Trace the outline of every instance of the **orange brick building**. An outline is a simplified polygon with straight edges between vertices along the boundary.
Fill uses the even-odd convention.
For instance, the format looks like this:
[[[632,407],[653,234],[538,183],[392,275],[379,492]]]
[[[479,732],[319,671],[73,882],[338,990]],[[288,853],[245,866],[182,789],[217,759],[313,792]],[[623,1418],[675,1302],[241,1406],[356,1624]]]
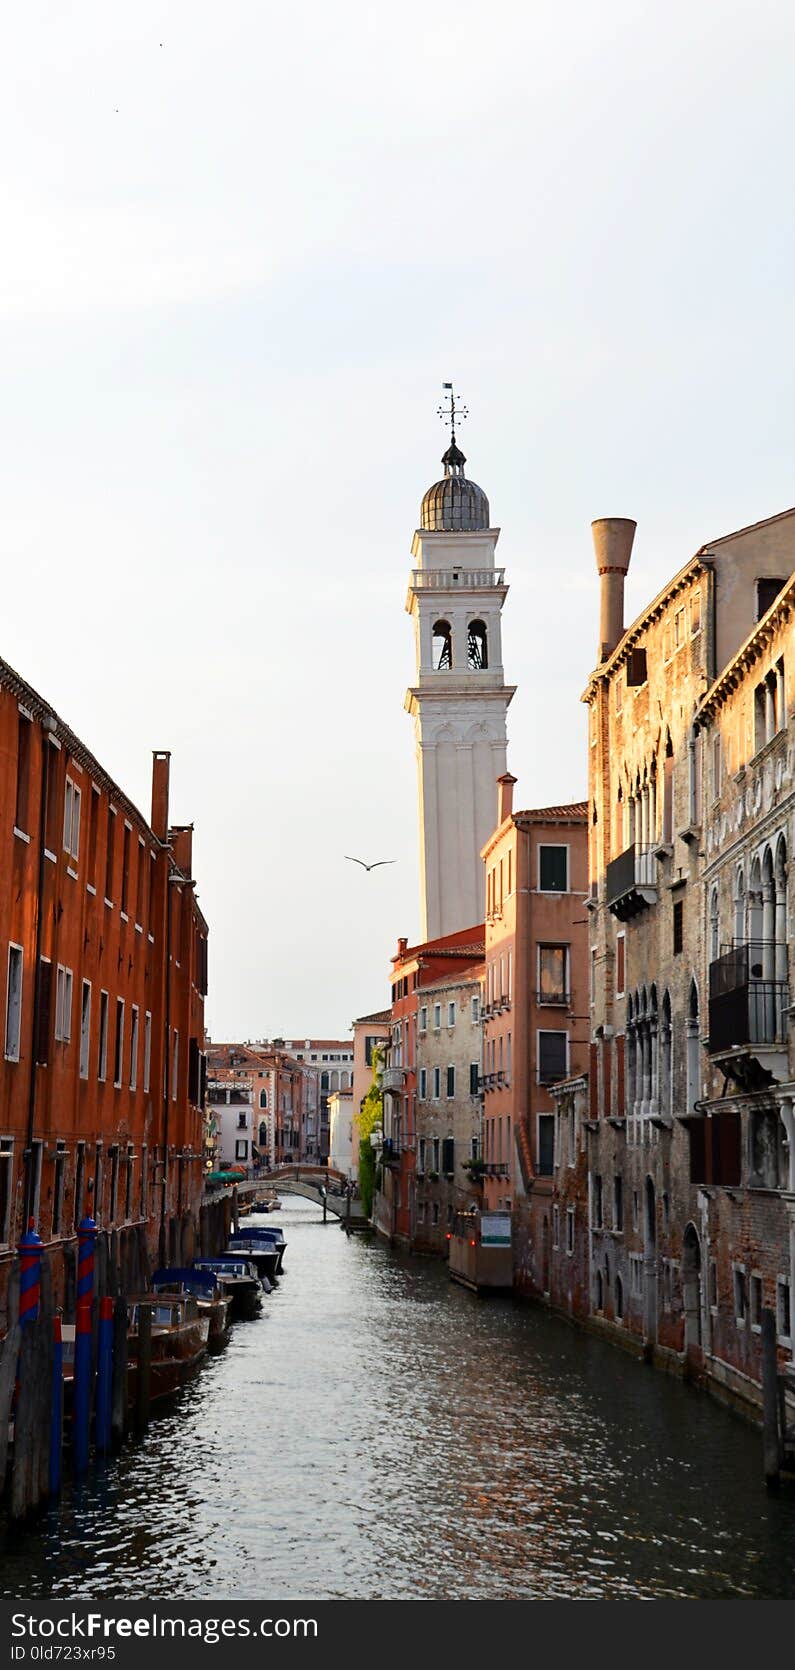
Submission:
[[[192,826],[169,827],[169,754],[155,753],[149,823],[52,708],[5,663],[0,661],[0,996],[5,1047],[0,1070],[0,1311],[14,1247],[29,1216],[56,1257],[51,1260],[57,1295],[69,1310],[73,1292],[76,1225],[87,1212],[101,1225],[100,1255],[116,1266],[124,1284],[136,1284],[152,1258],[189,1256],[194,1246],[203,1181],[204,999],[207,987],[207,924],[196,902],[192,869]]]
[[[498,827],[483,850],[486,885],[486,967],[483,1000],[483,1113],[484,1205],[513,1210],[516,1284],[531,1291],[548,1291],[555,1161],[555,1107],[549,1087],[587,1069],[589,1059],[587,921],[585,906],[588,886],[587,807],[583,802],[514,813],[512,804],[515,779],[508,773],[499,779]]]

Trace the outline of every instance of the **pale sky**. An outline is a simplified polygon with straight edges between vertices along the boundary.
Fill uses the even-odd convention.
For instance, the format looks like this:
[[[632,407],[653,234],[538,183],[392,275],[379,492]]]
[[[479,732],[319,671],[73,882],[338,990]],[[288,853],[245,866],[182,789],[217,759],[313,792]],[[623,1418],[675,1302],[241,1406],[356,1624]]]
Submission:
[[[627,618],[706,540],[795,503],[792,69],[795,14],[779,0],[522,3],[266,3],[31,1],[6,12],[0,66],[0,359],[0,535],[5,584],[0,654],[43,693],[148,815],[151,748],[172,749],[172,821],[195,821],[195,875],[212,936],[208,1022],[214,1037],[344,1035],[353,1016],[383,1006],[397,935],[418,935],[416,786],[412,726],[402,704],[413,670],[412,630],[403,606],[421,494],[441,472],[440,383],[453,378],[472,414],[460,434],[470,473],[487,491],[511,588],[503,617],[506,676],[519,687],[509,714],[509,757],[521,806],[581,798],[587,785],[582,690],[595,656],[598,592],[588,523],[607,514],[638,519]],[[343,853],[399,861],[366,876]]]

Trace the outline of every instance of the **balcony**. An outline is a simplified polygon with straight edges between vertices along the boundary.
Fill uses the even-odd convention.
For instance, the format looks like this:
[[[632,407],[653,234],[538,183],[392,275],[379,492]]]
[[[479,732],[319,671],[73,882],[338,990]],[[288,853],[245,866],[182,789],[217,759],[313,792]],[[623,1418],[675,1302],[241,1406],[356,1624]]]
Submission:
[[[439,589],[446,590],[457,588],[462,590],[500,587],[504,585],[505,568],[483,569],[416,569],[412,571],[412,586],[417,589]]]
[[[608,863],[606,873],[605,898],[609,911],[623,923],[657,901],[657,873],[654,849],[633,844],[618,857]]]
[[[382,1146],[382,1162],[388,1166],[399,1166],[401,1162],[401,1147],[399,1139],[391,1138],[384,1138]]]
[[[403,1067],[391,1066],[383,1069],[381,1076],[381,1087],[384,1092],[401,1093],[405,1090],[406,1076],[406,1071]]]
[[[789,986],[786,980],[761,977],[765,948],[757,943],[735,945],[712,962],[709,969],[709,1031],[708,1052],[740,1087],[750,1091],[763,1088],[774,1080],[788,1081]]]

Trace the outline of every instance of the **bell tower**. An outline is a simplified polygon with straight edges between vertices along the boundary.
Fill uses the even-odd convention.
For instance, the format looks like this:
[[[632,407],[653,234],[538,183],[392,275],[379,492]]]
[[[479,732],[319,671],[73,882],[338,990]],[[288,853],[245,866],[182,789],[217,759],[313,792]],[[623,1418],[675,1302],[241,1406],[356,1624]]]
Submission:
[[[481,849],[495,827],[497,779],[506,772],[506,712],[516,687],[506,686],[502,662],[501,613],[508,588],[494,558],[500,529],[491,527],[488,499],[480,487],[465,476],[466,458],[456,443],[455,424],[462,414],[456,407],[450,384],[449,407],[442,413],[452,429],[451,443],[443,456],[444,476],[426,491],[411,549],[414,562],[405,605],[414,622],[417,678],[404,703],[414,719],[419,791],[421,938],[436,938],[481,922],[484,908]]]

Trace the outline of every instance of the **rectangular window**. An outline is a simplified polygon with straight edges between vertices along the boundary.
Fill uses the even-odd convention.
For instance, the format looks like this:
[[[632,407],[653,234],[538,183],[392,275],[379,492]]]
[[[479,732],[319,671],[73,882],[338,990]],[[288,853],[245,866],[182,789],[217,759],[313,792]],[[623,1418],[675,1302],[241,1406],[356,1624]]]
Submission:
[[[735,1319],[738,1325],[745,1326],[747,1311],[747,1294],[746,1273],[743,1267],[734,1266],[733,1271],[733,1283]]]
[[[428,1011],[427,1006],[421,1006],[419,1014],[419,1030],[424,1033],[427,1029],[427,1023]]]
[[[110,1146],[111,1168],[109,1223],[114,1224],[117,1218],[118,1202],[119,1158],[119,1145],[115,1143]]]
[[[593,1227],[601,1229],[603,1224],[602,1177],[598,1174],[592,1174],[592,1223]]]
[[[791,1316],[790,1283],[786,1277],[779,1277],[777,1281],[776,1295],[777,1301],[777,1333],[780,1342],[789,1345],[791,1338]]]
[[[129,1085],[131,1090],[135,1091],[137,1087],[139,1028],[139,1009],[137,1005],[132,1005],[131,1010],[130,1062],[130,1072]]]
[[[105,898],[108,903],[113,903],[114,873],[115,839],[116,813],[110,806],[108,812],[105,883]]]
[[[10,944],[8,958],[5,1040],[5,1059],[18,1062],[20,1055],[23,960],[23,952],[20,946]]]
[[[761,1275],[757,1273],[752,1273],[750,1278],[749,1291],[749,1318],[751,1327],[754,1331],[761,1332],[761,1318],[763,1302],[763,1288]]]
[[[104,1185],[103,1154],[103,1144],[99,1140],[95,1145],[95,1149],[93,1203],[94,1209],[92,1215],[99,1224],[102,1220]]]
[[[56,1145],[54,1164],[52,1204],[52,1232],[53,1238],[61,1233],[62,1225],[64,1182],[64,1177],[66,1161],[66,1150],[65,1143],[59,1140]]]
[[[90,794],[89,809],[89,826],[87,872],[87,884],[94,892],[96,888],[96,869],[97,837],[99,816],[100,794],[98,789],[92,786]]]
[[[538,1079],[541,1084],[551,1084],[565,1078],[567,1072],[568,1034],[563,1031],[538,1031]]]
[[[476,1096],[479,1091],[480,1062],[472,1062],[470,1066],[469,1086],[470,1096]]]
[[[151,1058],[152,1019],[151,1012],[145,1012],[144,1035],[143,1089],[145,1094],[148,1094],[150,1089]]]
[[[446,1075],[446,1092],[448,1100],[455,1097],[455,1067],[452,1065],[448,1065]]]
[[[144,842],[139,838],[137,849],[136,896],[135,920],[137,925],[142,926],[144,921],[145,903],[144,899],[146,868],[146,848]],[[206,990],[201,984],[201,946],[202,940],[200,935],[198,948],[199,972],[198,986],[203,995]]]
[[[173,1036],[172,1059],[172,1100],[176,1101],[178,1093],[179,1053],[179,1032],[175,1030]]]
[[[11,1208],[13,1197],[13,1138],[5,1137],[0,1140],[0,1243],[8,1246],[11,1227]]]
[[[613,1227],[615,1231],[622,1232],[624,1227],[623,1216],[623,1177],[619,1174],[614,1174],[613,1214]]]
[[[42,1176],[43,1148],[43,1142],[39,1139],[35,1139],[32,1144],[32,1214],[34,1222],[38,1223],[40,1214],[41,1180]]]
[[[64,817],[63,844],[64,850],[77,860],[79,851],[80,820],[81,808],[81,791],[73,781],[67,776],[65,786]]]
[[[56,991],[55,1036],[56,1040],[67,1042],[71,1040],[71,1021],[73,980],[72,971],[58,964],[56,974]]]
[[[30,833],[28,826],[30,814],[30,789],[32,742],[33,725],[31,719],[19,711],[18,724],[17,772],[16,782],[15,827],[23,833]]]
[[[131,846],[131,828],[125,821],[123,834],[122,869],[120,907],[123,914],[129,915],[130,850]]]
[[[418,1140],[418,1175],[424,1175],[426,1167],[426,1139],[423,1137]]]
[[[80,1058],[79,1071],[81,1079],[87,1079],[89,1072],[90,1043],[91,1001],[92,988],[89,980],[83,980],[81,995],[81,1015]]]
[[[140,1211],[141,1218],[146,1218],[148,1209],[148,1145],[144,1144],[142,1148],[141,1153]]]
[[[480,1020],[480,996],[477,994],[471,998],[471,1018],[473,1024],[479,1024]]]
[[[437,1137],[432,1140],[433,1164],[433,1171],[438,1174],[440,1167],[440,1141]]]
[[[59,793],[58,772],[60,753],[58,748],[51,740],[44,742],[47,776],[45,814],[45,847],[54,861],[58,848],[61,803]]]
[[[123,999],[116,999],[115,1039],[114,1050],[114,1071],[113,1080],[115,1088],[120,1088],[122,1083],[124,1030],[124,1013],[125,1005]]]
[[[596,1000],[597,978],[597,958],[598,952],[596,947],[592,947],[590,955],[589,974],[589,1001],[590,1007],[594,1007]]]
[[[721,735],[719,734],[714,737],[712,747],[712,794],[713,802],[717,801],[721,795],[722,779]]]
[[[439,1100],[441,1093],[441,1069],[437,1065],[433,1070],[433,1100]]]
[[[567,999],[567,947],[560,945],[538,945],[539,1003],[564,1003]]]
[[[131,1145],[128,1145],[126,1153],[125,1172],[124,1219],[129,1222],[132,1216],[133,1178],[134,1170],[134,1151]]]
[[[85,1140],[77,1142],[75,1162],[75,1178],[73,1204],[73,1228],[76,1229],[82,1220],[84,1213],[85,1170]]]
[[[683,901],[680,900],[673,903],[673,954],[680,954],[683,950]]]
[[[246,1160],[248,1157],[248,1141],[245,1139],[237,1139],[235,1146],[235,1157],[239,1160]]]
[[[559,845],[539,845],[539,890],[564,893],[568,890],[568,847]]]
[[[105,1081],[107,1076],[108,1026],[109,1001],[107,992],[101,991],[100,998],[99,1052],[98,1057],[98,1077],[99,1081]]]
[[[566,1216],[566,1250],[567,1254],[572,1255],[574,1251],[574,1207],[568,1206]]]
[[[701,631],[701,592],[697,591],[691,598],[690,609],[690,624],[691,636],[695,636]]]
[[[419,1070],[419,1098],[424,1101],[427,1097],[427,1071],[424,1067]]]
[[[455,1026],[456,1016],[456,1006],[455,1001],[450,1001],[448,1004],[448,1010],[447,1023],[449,1029]]]
[[[441,1003],[434,1003],[433,1020],[434,1029],[438,1031],[441,1027]]]
[[[538,1168],[540,1176],[552,1176],[554,1172],[554,1152],[555,1120],[554,1115],[542,1114],[538,1116]]]
[[[768,611],[781,591],[785,582],[780,578],[762,578],[757,580],[757,620],[761,619]]]
[[[449,1177],[453,1175],[455,1166],[454,1149],[454,1139],[449,1137],[443,1140],[442,1145],[442,1170],[445,1175]]]
[[[552,1215],[552,1238],[553,1250],[558,1250],[560,1242],[560,1206],[554,1205]]]
[[[620,997],[625,994],[625,933],[618,933],[616,944],[616,996]]]

